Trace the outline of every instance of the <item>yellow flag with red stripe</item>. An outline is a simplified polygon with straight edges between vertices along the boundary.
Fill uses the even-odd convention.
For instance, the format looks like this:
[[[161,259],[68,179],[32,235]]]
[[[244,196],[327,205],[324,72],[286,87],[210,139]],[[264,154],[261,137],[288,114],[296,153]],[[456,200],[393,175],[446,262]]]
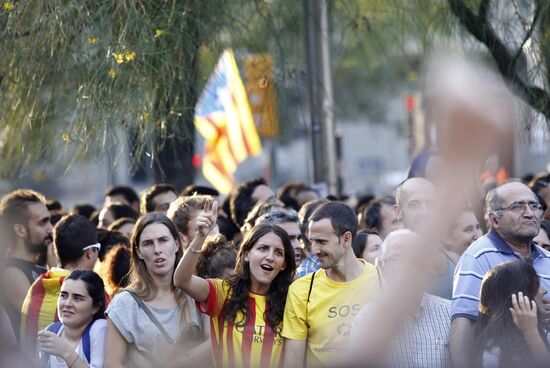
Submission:
[[[233,52],[227,49],[220,58],[213,73],[207,83],[202,93],[195,109],[195,126],[205,140],[205,149],[202,164],[204,177],[221,192],[226,193],[230,192],[234,185],[233,175],[239,164],[247,158],[261,153],[261,144],[252,115],[247,95],[237,67]]]

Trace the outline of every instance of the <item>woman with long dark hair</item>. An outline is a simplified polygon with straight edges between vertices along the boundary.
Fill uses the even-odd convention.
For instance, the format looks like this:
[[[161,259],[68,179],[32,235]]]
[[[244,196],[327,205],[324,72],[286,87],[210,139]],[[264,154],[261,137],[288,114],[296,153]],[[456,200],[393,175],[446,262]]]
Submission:
[[[542,309],[542,298],[547,291],[541,286],[538,276],[530,262],[523,260],[519,260],[499,265],[490,270],[485,276],[482,283],[480,297],[480,312],[474,329],[474,341],[476,365],[483,367],[547,367],[550,361],[548,335],[538,310]]]
[[[105,305],[104,285],[102,279],[93,271],[77,269],[73,271],[63,280],[57,304],[57,311],[60,322],[55,322],[38,333],[38,338],[42,367],[67,367],[71,368],[90,367],[103,367],[104,349],[104,342],[107,324],[104,319]]]
[[[203,243],[216,222],[217,212],[217,202],[207,201],[204,211],[199,214],[196,221],[197,232],[193,241],[177,268],[174,277],[175,284],[195,299],[202,312],[211,316],[211,338],[213,349],[215,367],[237,366],[264,367],[278,367],[281,359],[282,345],[281,333],[284,310],[288,288],[292,281],[296,267],[292,245],[286,232],[278,226],[266,225],[256,225],[245,236],[240,247],[234,272],[228,281],[217,279],[204,279],[193,274]]]
[[[195,348],[198,336],[190,336],[189,332],[196,331],[200,332],[201,321],[191,298],[174,286],[172,281],[175,268],[182,255],[182,250],[179,235],[175,226],[170,219],[161,213],[154,212],[143,215],[137,222],[131,238],[131,259],[130,282],[124,291],[119,292],[110,303],[106,313],[108,317],[105,360],[105,367],[160,367],[203,366],[207,364],[203,358],[210,359],[209,342]]]

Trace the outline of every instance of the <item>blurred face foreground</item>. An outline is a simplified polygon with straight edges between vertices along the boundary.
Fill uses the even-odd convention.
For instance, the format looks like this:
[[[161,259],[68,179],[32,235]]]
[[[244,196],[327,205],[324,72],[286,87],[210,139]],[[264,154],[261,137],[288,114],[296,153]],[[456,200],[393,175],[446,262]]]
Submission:
[[[145,227],[142,232],[139,240],[138,257],[143,260],[149,273],[153,276],[163,277],[173,272],[175,265],[176,254],[178,249],[178,244],[170,232],[167,226],[161,223],[152,223]]]
[[[281,239],[275,233],[271,232],[260,237],[254,246],[244,254],[244,261],[249,263],[251,279],[251,291],[257,293],[262,294],[267,292],[272,282],[281,270],[285,269],[285,250]]]
[[[472,211],[465,211],[460,213],[455,224],[455,226],[450,235],[449,242],[453,248],[452,250],[459,254],[461,254],[467,249],[469,245],[482,236],[482,233],[480,225],[475,215]]]

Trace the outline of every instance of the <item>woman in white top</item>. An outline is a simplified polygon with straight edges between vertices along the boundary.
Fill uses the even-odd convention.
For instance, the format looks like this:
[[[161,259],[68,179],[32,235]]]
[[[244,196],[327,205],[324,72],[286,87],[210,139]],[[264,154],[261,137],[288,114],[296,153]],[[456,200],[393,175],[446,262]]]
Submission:
[[[161,213],[154,212],[143,215],[135,225],[131,238],[131,260],[130,283],[127,288],[116,295],[110,303],[106,313],[108,323],[105,356],[105,367],[145,367],[160,366],[164,367],[201,366],[211,364],[210,345],[208,341],[199,345],[200,336],[195,336],[194,343],[185,343],[181,340],[189,340],[187,332],[200,330],[201,319],[192,299],[180,290],[175,288],[172,281],[175,268],[182,256],[182,250],[178,232],[171,220]]]
[[[67,276],[63,282],[58,300],[57,307],[60,322],[53,323],[38,333],[38,339],[42,364],[46,367],[66,367],[70,368],[103,367],[104,344],[106,331],[106,322],[103,318],[105,310],[105,297],[103,280],[94,272],[87,270],[74,270]]]

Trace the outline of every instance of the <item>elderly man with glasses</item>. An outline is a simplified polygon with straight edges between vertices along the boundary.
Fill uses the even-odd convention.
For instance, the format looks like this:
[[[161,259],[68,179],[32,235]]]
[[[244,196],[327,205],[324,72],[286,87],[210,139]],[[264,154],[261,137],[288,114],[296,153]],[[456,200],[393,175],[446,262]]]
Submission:
[[[461,257],[455,271],[453,292],[451,337],[450,342],[452,360],[455,367],[463,367],[470,366],[469,358],[472,350],[471,344],[475,322],[478,316],[480,286],[485,273],[498,264],[523,258],[530,261],[538,274],[542,287],[550,289],[550,253],[532,242],[539,231],[543,210],[534,193],[524,184],[517,182],[510,182],[490,191],[487,195],[488,217],[492,230],[472,244]],[[541,311],[546,319],[550,314],[550,303],[545,299],[546,311]]]

